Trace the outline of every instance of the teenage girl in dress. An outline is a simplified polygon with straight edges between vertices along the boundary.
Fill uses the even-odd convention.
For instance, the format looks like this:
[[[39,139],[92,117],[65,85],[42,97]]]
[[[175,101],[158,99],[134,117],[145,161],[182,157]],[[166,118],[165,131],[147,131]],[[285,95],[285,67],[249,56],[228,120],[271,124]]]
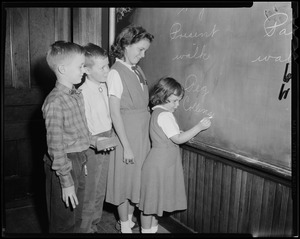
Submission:
[[[121,227],[121,233],[132,233],[131,228],[135,225],[132,221],[132,215],[136,204],[139,204],[140,194],[141,168],[146,157],[150,149],[149,128],[150,113],[148,108],[149,98],[148,86],[143,71],[137,64],[145,55],[154,37],[143,28],[139,26],[130,25],[122,30],[111,47],[112,55],[116,60],[109,73],[107,81],[111,116],[114,128],[120,142],[120,144],[116,147],[114,159],[110,161],[108,177],[107,192],[106,201],[117,206]]]
[[[157,232],[158,226],[158,217],[162,216],[164,211],[171,212],[178,210],[185,210],[187,207],[187,203],[185,191],[182,161],[178,144],[183,144],[211,125],[209,118],[204,118],[192,128],[184,132],[180,130],[173,113],[179,105],[179,101],[184,97],[184,88],[174,79],[170,77],[166,77],[159,80],[151,92],[150,101],[153,106],[153,110],[150,122],[150,136],[152,144],[150,152],[146,159],[142,168],[141,189],[141,196],[139,206],[141,213],[141,219],[142,233],[153,233]]]

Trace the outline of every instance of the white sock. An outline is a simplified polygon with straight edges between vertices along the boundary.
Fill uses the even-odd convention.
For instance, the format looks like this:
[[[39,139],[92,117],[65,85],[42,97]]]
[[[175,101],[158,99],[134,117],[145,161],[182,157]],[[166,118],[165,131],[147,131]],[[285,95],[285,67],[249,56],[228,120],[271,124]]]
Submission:
[[[121,222],[121,232],[124,233],[132,233],[132,231],[129,225],[129,220],[124,222],[123,221],[119,221]]]
[[[133,214],[128,214],[129,225],[131,229],[132,228],[133,228],[135,224],[132,220],[132,218]]]
[[[158,230],[158,225],[154,226],[152,226],[151,229],[152,233],[156,233]]]
[[[147,229],[141,228],[142,233],[152,233],[151,227],[150,229]]]

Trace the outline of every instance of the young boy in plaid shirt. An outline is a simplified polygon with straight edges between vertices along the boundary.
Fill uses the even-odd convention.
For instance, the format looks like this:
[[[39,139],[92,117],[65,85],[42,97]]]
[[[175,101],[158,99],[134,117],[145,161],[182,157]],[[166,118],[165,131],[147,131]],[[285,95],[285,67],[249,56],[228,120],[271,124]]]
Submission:
[[[82,77],[85,72],[84,63],[85,63],[84,48],[74,43],[62,41],[58,41],[51,45],[46,58],[49,66],[54,72],[57,79],[55,87],[46,98],[42,107],[43,115],[47,132],[47,140],[48,152],[44,157],[44,163],[46,178],[46,187],[47,205],[49,221],[49,233],[74,233],[79,232],[80,225],[85,185],[85,166],[87,159],[86,150],[90,147],[91,137],[87,125],[84,108],[84,101],[81,92],[74,87],[74,84],[80,83]]]

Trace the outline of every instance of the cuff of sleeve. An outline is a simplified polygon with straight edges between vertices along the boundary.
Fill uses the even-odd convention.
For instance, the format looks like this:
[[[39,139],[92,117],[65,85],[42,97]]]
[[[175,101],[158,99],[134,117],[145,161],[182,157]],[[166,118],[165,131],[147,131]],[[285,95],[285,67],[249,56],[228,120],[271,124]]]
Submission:
[[[90,147],[95,148],[97,144],[97,137],[92,135],[90,137]]]
[[[169,139],[174,136],[180,134],[178,133],[174,133],[167,136],[168,140]]]
[[[74,185],[74,183],[73,179],[71,175],[71,173],[66,174],[68,175],[62,175],[64,176],[60,175],[59,177],[62,188],[66,188]]]

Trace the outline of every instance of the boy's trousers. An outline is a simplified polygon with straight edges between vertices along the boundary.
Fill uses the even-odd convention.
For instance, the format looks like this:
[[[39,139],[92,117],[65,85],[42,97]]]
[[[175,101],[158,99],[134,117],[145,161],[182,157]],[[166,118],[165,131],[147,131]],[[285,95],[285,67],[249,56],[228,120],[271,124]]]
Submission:
[[[88,158],[87,167],[87,173],[86,180],[84,201],[82,215],[81,233],[94,233],[98,231],[97,226],[101,219],[103,210],[103,203],[105,198],[107,181],[108,169],[109,165],[110,153],[102,151],[97,153],[94,149],[90,148],[87,151]],[[108,131],[102,133],[96,136],[107,137],[111,136],[112,131]]]
[[[79,203],[74,210],[70,202],[69,203],[69,207],[66,207],[65,203],[62,199],[62,190],[59,178],[54,170],[51,169],[51,163],[49,157],[45,155],[46,158],[44,166],[46,178],[46,197],[48,214],[49,224],[49,233],[78,233],[80,229],[81,219],[85,186],[85,182],[84,165],[86,164],[87,158],[86,151],[82,151],[84,152],[68,153],[67,156],[72,162],[72,168],[71,173],[74,183],[75,191]]]

